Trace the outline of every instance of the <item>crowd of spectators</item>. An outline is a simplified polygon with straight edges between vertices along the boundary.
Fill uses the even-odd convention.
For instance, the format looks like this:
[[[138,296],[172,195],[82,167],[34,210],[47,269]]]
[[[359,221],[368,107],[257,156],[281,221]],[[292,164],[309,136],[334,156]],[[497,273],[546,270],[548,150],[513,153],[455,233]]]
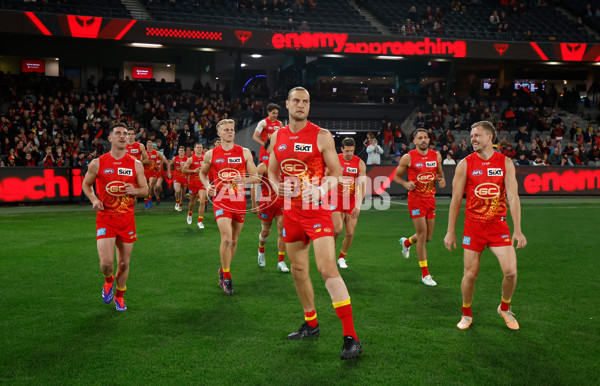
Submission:
[[[246,125],[263,118],[262,101],[252,101],[248,98],[235,100],[232,104],[207,88],[196,85],[196,92],[173,95],[168,90],[148,92],[137,82],[116,79],[108,80],[103,78],[97,82],[91,77],[86,91],[77,91],[66,78],[47,78],[43,76],[17,76],[0,74],[2,88],[7,91],[2,94],[0,114],[0,164],[7,166],[60,166],[83,167],[90,161],[89,156],[98,156],[110,150],[110,145],[107,139],[111,125],[118,122],[125,122],[136,129],[136,140],[143,143],[149,139],[155,140],[159,149],[169,158],[175,155],[178,146],[193,147],[195,142],[212,143],[216,137],[216,125],[219,120],[237,116],[242,124]]]

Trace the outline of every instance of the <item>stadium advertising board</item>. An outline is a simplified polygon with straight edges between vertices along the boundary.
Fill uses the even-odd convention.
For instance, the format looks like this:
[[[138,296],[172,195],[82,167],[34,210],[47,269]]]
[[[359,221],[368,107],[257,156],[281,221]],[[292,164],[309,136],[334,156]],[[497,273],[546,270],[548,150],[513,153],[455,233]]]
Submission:
[[[24,73],[45,73],[45,64],[44,60],[23,59],[21,63],[21,72]]]
[[[578,62],[600,62],[600,44],[582,43],[550,43],[493,41],[431,38],[427,37],[411,38],[396,36],[372,35],[320,32],[289,32],[277,30],[226,28],[222,27],[140,20],[115,19],[104,17],[52,14],[1,10],[0,15],[0,32],[50,36],[116,40],[131,42],[162,44],[171,44],[230,49],[251,49],[290,52],[345,54],[381,55],[410,57],[471,58],[506,60],[561,61]]]
[[[43,202],[60,202],[71,201],[73,195],[78,196],[81,194],[81,188],[83,177],[80,169],[31,167],[18,167],[10,168],[0,168],[0,203]]]

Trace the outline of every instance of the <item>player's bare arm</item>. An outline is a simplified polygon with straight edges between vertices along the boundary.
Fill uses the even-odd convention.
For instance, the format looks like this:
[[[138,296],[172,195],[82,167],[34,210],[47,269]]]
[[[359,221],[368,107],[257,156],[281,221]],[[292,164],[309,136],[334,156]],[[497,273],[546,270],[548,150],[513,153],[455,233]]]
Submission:
[[[322,128],[318,133],[317,144],[318,149],[321,153],[326,166],[329,173],[323,179],[321,186],[317,190],[319,194],[318,199],[324,196],[332,189],[337,188],[339,181],[339,179],[342,175],[342,170],[336,150],[334,141],[331,132]],[[306,192],[313,195],[316,192],[311,189]],[[306,199],[312,199],[312,195],[310,198],[306,197]]]
[[[359,171],[358,176],[355,182],[356,200],[356,205],[353,209],[351,213],[351,218],[355,219],[358,218],[363,198],[364,198],[366,190],[366,181],[367,177],[366,172],[366,165],[363,160],[360,160],[359,165]]]
[[[126,189],[126,193],[138,197],[143,197],[147,196],[148,192],[148,187],[147,182],[144,175],[144,170],[143,165],[140,161],[136,160],[135,164],[136,176],[136,183],[137,187],[131,184],[125,184]]]
[[[141,161],[143,165],[144,165],[150,162],[148,155],[147,156],[145,145],[141,144],[140,143]]]
[[[182,168],[182,173],[187,174],[192,174],[197,173],[199,172],[198,168],[196,169],[190,169],[190,167],[193,161],[193,160],[192,157],[188,158]]]
[[[244,156],[246,165],[246,172],[247,176],[240,179],[241,183],[249,184],[253,184],[260,183],[260,178],[257,173],[256,165],[254,163],[252,155],[250,150],[244,147],[243,152]]]
[[[280,171],[279,162],[273,150],[275,144],[277,140],[277,136],[278,132],[272,133],[269,149],[268,148],[269,155],[268,170],[267,168],[268,176],[269,180],[272,181],[277,182],[277,191],[279,196],[284,196],[284,183],[278,183],[279,179],[280,179]]]
[[[159,153],[159,156],[163,162],[167,167],[167,177],[170,178],[171,178],[171,164],[167,159],[162,153]]]
[[[266,126],[266,124],[265,120],[261,120],[257,125],[255,131],[254,131],[252,139],[263,147],[265,142],[259,137]]]
[[[513,241],[517,242],[517,249],[523,248],[527,245],[527,241],[521,230],[521,214],[520,199],[518,193],[518,184],[516,178],[515,167],[510,159],[506,158],[505,163],[506,174],[505,179],[505,186],[507,199],[513,223]]]
[[[211,185],[208,176],[208,172],[209,172],[212,159],[213,150],[211,148],[204,156],[202,164],[200,168],[199,176],[201,181],[206,189],[208,194],[211,196],[214,196],[215,192],[214,186]],[[187,161],[186,164],[187,166]]]
[[[394,177],[394,182],[402,186],[409,191],[412,191],[416,186],[413,181],[408,181],[404,179],[404,175],[406,174],[407,170],[411,163],[411,158],[410,154],[404,154],[401,158]]]
[[[452,186],[453,187],[452,194],[452,198],[449,211],[447,234],[444,238],[444,245],[450,252],[453,246],[456,250],[456,224],[462,202],[467,177],[466,173],[467,169],[467,164],[464,159],[459,162],[456,168]]]
[[[252,188],[251,190],[251,194],[252,212],[256,214],[258,213],[258,189],[260,184],[259,183],[255,183]],[[257,171],[257,175],[260,177],[264,176],[267,172],[267,167],[264,163],[260,163],[262,164],[259,164],[256,170]]]
[[[95,211],[99,211],[104,210],[103,204],[95,194],[93,189],[93,185],[95,182],[99,168],[99,160],[96,158],[89,164],[87,173],[84,178],[82,185],[82,189],[87,198],[89,199],[92,204]]]
[[[444,173],[442,165],[442,157],[440,152],[436,152],[437,156],[437,176],[438,186],[443,189],[446,185],[446,183]]]

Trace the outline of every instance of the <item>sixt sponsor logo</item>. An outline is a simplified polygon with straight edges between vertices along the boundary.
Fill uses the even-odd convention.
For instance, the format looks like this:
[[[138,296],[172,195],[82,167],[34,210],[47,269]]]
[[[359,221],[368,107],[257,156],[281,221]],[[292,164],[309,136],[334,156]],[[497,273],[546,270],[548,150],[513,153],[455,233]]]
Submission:
[[[118,168],[118,175],[131,176],[133,175],[133,173],[132,169],[120,168]]]
[[[487,171],[487,175],[490,176],[503,176],[503,170],[499,168],[488,168]]]
[[[426,167],[437,167],[437,161],[427,161],[426,163]]]
[[[233,164],[241,164],[242,162],[242,157],[228,157],[228,163]]]
[[[297,152],[312,152],[312,146],[311,144],[295,143],[294,146],[294,151]]]

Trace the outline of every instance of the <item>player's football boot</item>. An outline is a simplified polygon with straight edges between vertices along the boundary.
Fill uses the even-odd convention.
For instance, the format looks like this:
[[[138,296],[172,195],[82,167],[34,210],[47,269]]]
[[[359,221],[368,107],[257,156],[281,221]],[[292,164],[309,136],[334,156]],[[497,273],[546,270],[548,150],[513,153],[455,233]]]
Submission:
[[[344,258],[339,258],[337,261],[338,266],[343,269],[349,268],[348,267],[346,263],[346,259]]]
[[[176,210],[180,212],[182,211],[182,209],[181,204],[179,204]]]
[[[148,203],[144,203],[144,208],[146,209],[150,208],[148,206]]]
[[[407,238],[403,237],[398,241],[401,243],[402,247],[402,254],[404,258],[409,258],[410,250],[410,246],[408,247],[405,246],[405,240],[406,242]]]
[[[125,301],[123,297],[115,297],[114,300],[116,307],[116,311],[126,311],[127,309],[127,305],[126,307]]]
[[[461,318],[460,322],[457,325],[458,328],[462,330],[469,328],[472,323],[472,319],[474,319],[470,316],[465,316],[464,314]]]
[[[499,315],[503,318],[508,328],[513,330],[517,330],[519,329],[519,325],[517,321],[514,316],[513,312],[509,310],[507,311],[502,311],[500,306],[499,305],[497,310]]]
[[[287,335],[286,339],[291,340],[296,340],[310,337],[314,337],[319,336],[319,328],[318,323],[316,327],[312,327],[308,325],[308,322],[304,322],[300,328],[296,331]]]
[[[187,218],[187,224],[190,225],[192,224],[192,216],[188,215]]]
[[[152,200],[148,200],[148,209],[152,208]]]
[[[362,346],[359,340],[356,339],[351,336],[344,336],[343,341],[344,339],[342,351],[339,357],[343,360],[354,358],[357,358],[362,352]]]
[[[223,286],[223,275],[222,268],[219,268],[218,272],[218,276],[219,282],[218,280],[218,285],[221,289]]]
[[[174,208],[177,212],[179,209],[179,205],[180,204],[176,203]]]
[[[289,273],[289,270],[285,262],[283,261],[279,262],[278,261],[277,268],[278,270],[284,273]]]
[[[113,300],[114,294],[115,283],[114,281],[111,283],[105,283],[102,290],[102,298],[104,302],[104,303],[108,304]]]
[[[266,264],[265,254],[263,251],[262,254],[259,250],[258,255],[258,265],[262,267],[264,267]]]
[[[431,275],[426,275],[428,276],[422,277],[422,281],[425,285],[430,286],[435,286],[438,284],[432,279]]]
[[[203,229],[205,228],[203,222],[198,222],[197,225],[199,229]]]
[[[233,283],[232,285],[232,280],[231,278],[229,279],[224,279],[223,282],[222,287],[225,294],[231,296],[234,294]]]

